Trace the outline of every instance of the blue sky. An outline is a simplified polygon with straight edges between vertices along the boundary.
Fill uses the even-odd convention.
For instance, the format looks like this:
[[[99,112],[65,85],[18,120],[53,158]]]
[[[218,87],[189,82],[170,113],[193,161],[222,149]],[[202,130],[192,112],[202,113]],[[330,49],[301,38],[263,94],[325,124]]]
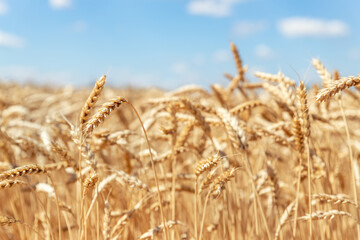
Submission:
[[[102,1],[86,0],[0,0],[0,79],[24,82],[29,81],[48,85],[71,84],[79,86],[93,84],[94,80],[103,74],[108,74],[108,84],[116,86],[155,86],[170,89],[187,84],[197,84],[205,87],[213,83],[228,84],[222,74],[226,72],[232,74],[236,72],[229,46],[231,41],[237,45],[244,63],[249,66],[248,77],[253,80],[252,71],[261,71],[276,73],[280,70],[294,79],[304,78],[308,82],[317,81],[316,75],[310,64],[313,57],[319,58],[331,70],[336,68],[344,75],[357,75],[360,71],[360,16],[358,12],[360,1],[314,1],[224,0],[111,0]]]

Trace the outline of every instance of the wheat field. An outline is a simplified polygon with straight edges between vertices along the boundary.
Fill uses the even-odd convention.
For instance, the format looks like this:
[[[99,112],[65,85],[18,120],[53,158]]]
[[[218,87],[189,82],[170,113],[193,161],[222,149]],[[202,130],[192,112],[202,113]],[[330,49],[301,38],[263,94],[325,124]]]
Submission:
[[[4,83],[0,83],[0,239],[105,239],[196,239],[360,239],[358,196],[360,185],[360,133],[358,129],[360,117],[360,76],[341,76],[341,71],[327,69],[318,59],[311,60],[323,85],[307,85],[289,78],[282,73],[255,73],[258,82],[247,81],[249,76],[235,45],[231,44],[235,65],[233,73],[223,75],[230,81],[226,87],[215,83],[207,90],[195,85],[187,86],[168,92],[155,89],[117,89],[106,86],[106,76],[100,77],[93,89],[50,88]]]

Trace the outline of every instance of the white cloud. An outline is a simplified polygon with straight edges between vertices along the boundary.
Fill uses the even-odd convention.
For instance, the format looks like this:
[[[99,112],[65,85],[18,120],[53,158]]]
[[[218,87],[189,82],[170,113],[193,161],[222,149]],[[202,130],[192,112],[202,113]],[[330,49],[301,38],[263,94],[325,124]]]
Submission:
[[[289,18],[283,19],[278,23],[278,29],[284,36],[289,37],[334,37],[343,36],[348,34],[350,30],[348,25],[342,21],[338,20],[327,20],[314,18],[300,17],[293,17]]]
[[[217,51],[213,53],[212,59],[217,63],[221,63],[229,61],[231,57],[230,52],[229,50],[221,49],[222,50],[217,50]]]
[[[258,58],[266,60],[271,59],[274,55],[274,53],[272,49],[266,45],[262,44],[260,44],[255,47],[255,54]]]
[[[56,9],[60,9],[69,8],[71,5],[71,0],[49,0],[49,3],[52,8]]]
[[[252,35],[260,32],[264,30],[265,30],[267,24],[263,21],[238,21],[240,22],[235,23],[232,30],[235,35],[240,37]]]
[[[80,21],[76,21],[73,25],[73,29],[74,31],[79,33],[82,32],[86,31],[88,26],[87,27],[87,23],[85,21],[79,20]]]
[[[230,15],[231,13],[231,9],[233,8],[236,3],[238,3],[246,1],[247,0],[191,0],[188,5],[187,9],[190,14],[196,15],[200,15],[216,17],[225,17]]]
[[[15,35],[8,33],[4,32],[0,30],[0,46],[10,47],[15,48],[20,48],[24,46],[24,41],[19,37]]]
[[[8,11],[8,6],[4,0],[0,0],[0,15],[5,15]]]

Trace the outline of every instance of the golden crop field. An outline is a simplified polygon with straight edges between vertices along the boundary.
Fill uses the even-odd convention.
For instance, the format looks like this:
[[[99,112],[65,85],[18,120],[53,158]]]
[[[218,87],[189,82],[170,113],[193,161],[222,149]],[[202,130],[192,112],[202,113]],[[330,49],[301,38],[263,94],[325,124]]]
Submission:
[[[341,76],[341,71],[327,69],[317,58],[312,60],[323,86],[305,86],[304,82],[298,83],[280,73],[256,73],[257,83],[248,81],[247,67],[243,64],[235,45],[231,44],[236,67],[232,74],[224,74],[229,80],[228,86],[213,84],[209,90],[193,85],[167,92],[155,89],[116,89],[106,86],[106,76],[100,77],[93,89],[49,88],[2,82],[0,91],[0,239],[89,239],[167,239],[213,239],[360,239],[358,195],[360,186],[360,109],[360,76]]]

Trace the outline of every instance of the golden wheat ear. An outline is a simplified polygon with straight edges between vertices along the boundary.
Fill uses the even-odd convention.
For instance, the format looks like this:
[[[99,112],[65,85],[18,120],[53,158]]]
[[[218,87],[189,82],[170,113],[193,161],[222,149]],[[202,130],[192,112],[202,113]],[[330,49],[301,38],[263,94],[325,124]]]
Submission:
[[[236,66],[238,73],[239,80],[240,82],[244,82],[244,71],[241,58],[237,48],[235,44],[231,42],[230,44],[231,50],[233,54]]]
[[[82,109],[80,116],[80,122],[81,128],[82,128],[84,124],[85,124],[89,117],[90,112],[91,110],[98,100],[99,97],[103,89],[103,87],[106,81],[106,75],[103,75],[100,79],[96,81],[95,85],[92,90],[89,96]]]
[[[0,216],[0,226],[4,226],[13,224],[15,223],[20,222],[20,221],[14,218],[5,216]]]
[[[206,171],[211,169],[216,166],[220,159],[220,157],[219,153],[217,153],[214,155],[209,156],[207,159],[202,160],[196,164],[195,170],[195,174],[197,177],[199,176]]]
[[[90,135],[98,126],[104,122],[106,118],[110,115],[113,110],[118,107],[123,103],[124,103],[128,102],[126,98],[119,96],[109,100],[108,102],[104,103],[101,107],[86,123],[84,127],[83,134],[86,135]]]
[[[316,101],[319,102],[327,101],[331,97],[345,89],[354,86],[358,85],[360,82],[360,74],[356,77],[354,76],[344,77],[337,81],[331,84],[330,86],[320,90],[318,94],[316,96]]]
[[[35,164],[29,164],[31,165],[27,165],[23,166],[3,172],[0,175],[0,179],[5,179],[14,178],[31,174],[35,174],[44,173],[46,172],[45,168],[37,165]]]

